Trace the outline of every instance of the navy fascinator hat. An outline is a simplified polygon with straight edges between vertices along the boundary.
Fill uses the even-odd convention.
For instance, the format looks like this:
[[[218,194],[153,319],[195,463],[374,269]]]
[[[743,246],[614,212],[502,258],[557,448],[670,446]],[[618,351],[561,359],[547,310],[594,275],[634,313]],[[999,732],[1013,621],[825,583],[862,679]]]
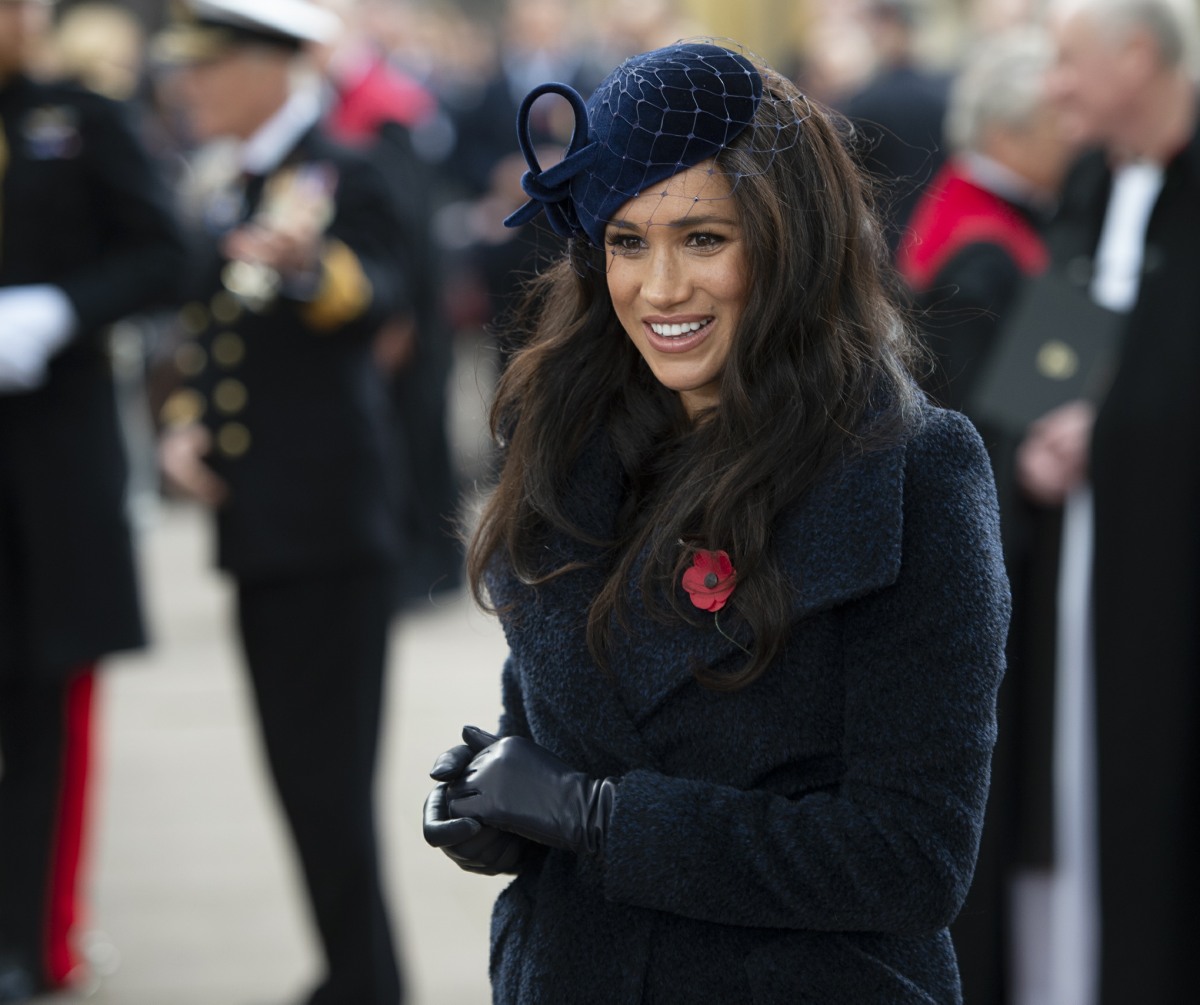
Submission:
[[[602,247],[605,226],[620,207],[651,185],[715,156],[751,124],[763,93],[762,75],[746,57],[712,43],[681,43],[629,58],[608,75],[585,104],[580,94],[564,83],[544,83],[529,93],[520,106],[517,121],[518,139],[529,168],[521,183],[530,200],[503,222],[511,228],[527,223],[544,210],[552,229],[563,238],[585,236],[595,247]],[[535,99],[546,93],[556,93],[569,100],[575,115],[574,131],[563,160],[542,171],[529,132],[529,114]]]

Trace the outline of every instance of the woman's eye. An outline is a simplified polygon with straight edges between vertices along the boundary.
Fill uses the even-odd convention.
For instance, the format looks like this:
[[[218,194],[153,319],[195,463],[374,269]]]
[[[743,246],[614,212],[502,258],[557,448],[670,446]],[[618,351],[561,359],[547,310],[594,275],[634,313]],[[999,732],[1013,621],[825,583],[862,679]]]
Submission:
[[[691,246],[704,249],[715,248],[724,242],[724,238],[720,235],[707,232],[700,232],[689,235],[688,242]]]
[[[629,254],[641,250],[643,243],[640,237],[628,234],[615,234],[606,238],[606,242],[611,249],[613,254]]]

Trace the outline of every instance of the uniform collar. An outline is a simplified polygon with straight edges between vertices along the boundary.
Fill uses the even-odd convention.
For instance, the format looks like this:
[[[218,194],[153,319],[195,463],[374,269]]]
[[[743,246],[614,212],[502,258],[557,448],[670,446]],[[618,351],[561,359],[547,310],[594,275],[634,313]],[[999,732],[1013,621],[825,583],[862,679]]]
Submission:
[[[1009,202],[1032,210],[1045,207],[1053,201],[1047,194],[1039,190],[1019,174],[994,159],[975,151],[967,151],[955,158],[964,176],[975,185]]]
[[[316,87],[302,86],[296,88],[279,110],[242,144],[240,155],[242,169],[249,174],[266,175],[275,170],[295,147],[299,141],[319,120],[321,113],[320,95]]]

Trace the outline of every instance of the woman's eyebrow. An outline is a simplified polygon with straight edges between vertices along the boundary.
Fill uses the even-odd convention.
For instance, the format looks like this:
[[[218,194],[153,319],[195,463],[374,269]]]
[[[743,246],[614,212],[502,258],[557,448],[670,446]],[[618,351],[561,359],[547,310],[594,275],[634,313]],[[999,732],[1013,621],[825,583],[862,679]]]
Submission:
[[[672,221],[651,220],[649,226],[663,226],[677,229],[681,228],[719,224],[731,225],[735,222],[731,217],[722,214],[690,215],[686,214]],[[609,222],[608,226],[622,230],[640,230],[647,225],[625,220],[614,220]]]

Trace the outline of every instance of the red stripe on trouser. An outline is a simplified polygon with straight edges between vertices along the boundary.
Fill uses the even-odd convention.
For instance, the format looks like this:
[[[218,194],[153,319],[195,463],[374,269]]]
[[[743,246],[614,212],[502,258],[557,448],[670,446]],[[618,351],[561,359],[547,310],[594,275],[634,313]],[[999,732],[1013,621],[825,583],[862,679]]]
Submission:
[[[79,878],[87,810],[87,786],[90,762],[94,665],[82,666],[68,685],[66,697],[62,776],[53,856],[50,877],[46,940],[46,970],[49,981],[56,986],[65,983],[77,964],[75,952],[71,944],[71,934],[80,915]]]

